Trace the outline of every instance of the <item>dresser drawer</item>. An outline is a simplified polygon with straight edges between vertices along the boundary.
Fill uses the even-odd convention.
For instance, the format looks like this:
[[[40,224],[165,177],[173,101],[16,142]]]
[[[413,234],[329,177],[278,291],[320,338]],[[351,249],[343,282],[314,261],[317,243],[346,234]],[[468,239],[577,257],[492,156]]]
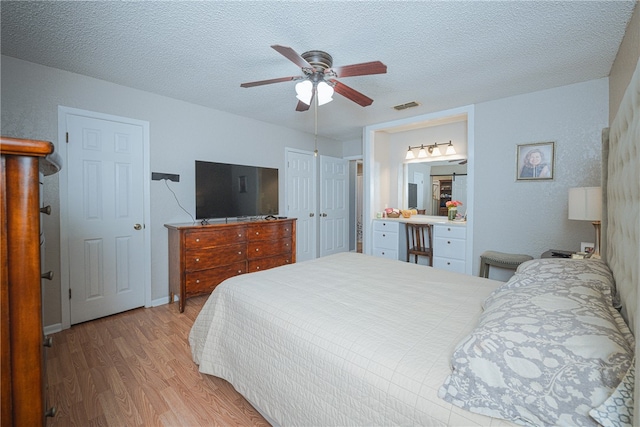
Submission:
[[[458,260],[446,258],[438,257],[434,257],[433,263],[433,267],[450,271],[465,274],[465,268],[466,264],[464,260]]]
[[[396,260],[398,260],[398,251],[394,249],[378,248],[377,247],[373,249],[373,255],[375,256]]]
[[[264,258],[253,260],[248,261],[248,272],[255,272],[265,270],[276,267],[292,263],[291,253],[279,256]]]
[[[250,241],[247,246],[247,259],[254,259],[268,257],[283,254],[290,253],[292,249],[291,246],[291,240],[288,238],[282,238],[282,239],[266,241]]]
[[[397,251],[399,242],[399,236],[397,232],[383,231],[374,231],[373,236],[373,247],[376,249],[384,248],[387,249],[392,249]]]
[[[374,220],[373,223],[373,227],[374,231],[382,231],[393,232],[397,233],[399,230],[400,223],[395,221],[378,220]]]
[[[194,230],[185,232],[185,248],[189,249],[206,248],[221,245],[225,245],[231,242],[241,242],[246,240],[246,226],[239,226],[223,227],[213,230]]]
[[[226,279],[241,274],[246,273],[246,262],[239,262],[234,264],[216,268],[189,273],[186,274],[185,282],[186,284],[186,298],[193,296],[212,292],[217,285]]]
[[[246,259],[246,243],[239,243],[233,245],[221,246],[214,248],[189,249],[185,252],[185,269],[188,271],[194,271],[208,269],[231,264],[242,261]]]
[[[292,227],[290,223],[272,222],[266,221],[266,222],[249,226],[247,233],[247,237],[250,242],[253,241],[268,240],[291,237]]]
[[[460,239],[466,239],[466,226],[453,226],[437,224],[434,227],[434,237],[438,237]]]
[[[434,257],[438,257],[454,259],[465,261],[465,257],[466,245],[466,241],[461,239],[457,239],[440,237],[436,237],[434,240],[434,246],[433,253]]]

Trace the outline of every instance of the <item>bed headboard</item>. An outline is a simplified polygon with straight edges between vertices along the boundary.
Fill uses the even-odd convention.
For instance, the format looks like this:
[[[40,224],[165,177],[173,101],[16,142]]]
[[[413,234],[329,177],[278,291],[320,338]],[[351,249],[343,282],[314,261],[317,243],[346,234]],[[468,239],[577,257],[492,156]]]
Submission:
[[[607,210],[603,216],[605,236],[605,259],[612,271],[623,304],[622,313],[635,335],[639,329],[637,324],[638,288],[640,284],[640,133],[640,60],[624,95],[617,114],[612,123],[608,135],[608,145],[605,131],[603,153],[603,187],[605,195],[603,199]]]

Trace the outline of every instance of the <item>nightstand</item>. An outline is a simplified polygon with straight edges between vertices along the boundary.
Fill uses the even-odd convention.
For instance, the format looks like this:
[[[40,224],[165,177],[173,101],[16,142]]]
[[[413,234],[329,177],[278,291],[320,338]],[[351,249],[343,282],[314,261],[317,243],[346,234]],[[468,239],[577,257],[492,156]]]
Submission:
[[[550,249],[542,254],[540,258],[563,258],[570,259],[571,255],[575,254],[575,251],[568,251],[562,250]]]

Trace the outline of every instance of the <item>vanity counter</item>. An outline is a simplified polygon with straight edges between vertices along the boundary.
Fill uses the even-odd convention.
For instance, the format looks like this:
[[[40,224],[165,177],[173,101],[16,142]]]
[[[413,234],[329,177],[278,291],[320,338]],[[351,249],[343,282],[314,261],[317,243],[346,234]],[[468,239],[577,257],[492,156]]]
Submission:
[[[446,216],[441,216],[421,215],[413,215],[407,218],[401,216],[398,218],[376,218],[375,221],[386,221],[406,223],[415,223],[438,224],[445,224],[453,226],[466,226],[466,221],[449,221]]]
[[[466,257],[465,253],[466,243],[466,221],[450,221],[444,216],[414,215],[407,217],[373,219],[373,255],[393,259],[407,261],[407,251],[406,246],[407,242],[405,226],[406,223],[418,223],[433,224],[433,266],[439,268],[462,273],[466,273]]]

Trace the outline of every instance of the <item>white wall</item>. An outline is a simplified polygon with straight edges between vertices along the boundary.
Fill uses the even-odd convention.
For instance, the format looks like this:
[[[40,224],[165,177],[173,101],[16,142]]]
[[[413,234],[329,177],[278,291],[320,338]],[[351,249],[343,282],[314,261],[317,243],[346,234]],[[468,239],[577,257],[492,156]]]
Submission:
[[[59,105],[148,121],[150,125],[150,171],[180,174],[180,183],[169,183],[184,207],[193,214],[195,210],[194,163],[195,159],[245,164],[280,168],[280,211],[284,212],[284,180],[285,146],[312,151],[314,147],[313,135],[308,134],[138,90],[8,57],[2,56],[1,100],[2,104],[2,135],[51,141],[57,145],[57,121]],[[163,181],[151,181],[151,242],[152,300],[168,297],[167,238],[165,223],[192,221],[179,207]],[[57,175],[45,178],[45,203],[52,205],[53,215],[45,221],[47,248],[46,266],[55,273],[54,282],[45,286],[45,325],[60,323],[59,241],[59,191]],[[342,156],[342,143],[319,137],[319,149],[322,154],[338,157]]]
[[[538,256],[548,249],[579,250],[581,241],[594,242],[594,227],[588,222],[567,220],[567,200],[569,187],[599,186],[601,179],[601,130],[608,126],[608,79],[604,78],[573,85],[477,104],[475,111],[475,184],[473,190],[475,197],[474,260],[473,272],[479,271],[479,256],[485,249]],[[516,144],[554,141],[556,150],[554,177],[553,181],[516,181]]]

